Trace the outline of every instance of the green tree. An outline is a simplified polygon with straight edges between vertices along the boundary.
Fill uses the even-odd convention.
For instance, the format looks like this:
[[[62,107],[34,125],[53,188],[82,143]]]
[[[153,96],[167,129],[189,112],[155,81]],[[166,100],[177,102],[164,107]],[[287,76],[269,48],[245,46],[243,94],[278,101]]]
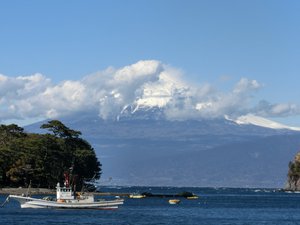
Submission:
[[[54,135],[61,138],[78,138],[81,133],[80,131],[73,130],[64,125],[61,121],[57,120],[53,120],[49,121],[47,122],[49,123],[41,125],[42,130],[43,129],[47,129],[52,132],[53,132]]]
[[[90,181],[93,179],[100,179],[101,173],[101,164],[98,160],[96,156],[95,152],[91,145],[85,140],[79,137],[82,133],[79,131],[73,130],[64,125],[63,123],[57,120],[52,120],[47,123],[42,125],[41,128],[47,129],[51,131],[55,136],[60,138],[61,151],[63,151],[63,155],[64,159],[67,163],[64,165],[66,171],[68,168],[72,168],[73,178],[74,179],[76,178],[77,186],[79,188],[81,188],[85,181]],[[72,183],[76,182],[74,181],[73,179]]]
[[[83,181],[91,181],[94,179],[99,179],[101,175],[101,166],[102,166],[99,161],[98,161],[94,150],[88,142],[82,139],[78,138],[76,138],[73,143],[75,147],[74,156],[73,154],[74,160],[74,173],[79,175],[79,178],[82,184]]]
[[[10,124],[12,125],[0,125],[0,186],[9,185],[10,185],[10,180],[8,176],[7,175],[7,171],[11,169],[9,168],[15,163],[22,153],[23,140],[26,138],[26,134],[22,128],[14,124]]]
[[[57,182],[62,182],[64,178],[64,172],[72,168],[74,174],[73,178],[77,177],[77,187],[79,188],[83,185],[85,181],[90,181],[93,179],[99,179],[101,175],[101,165],[97,158],[94,150],[90,144],[85,140],[79,137],[81,132],[73,130],[67,127],[61,121],[54,120],[40,126],[52,132],[47,134],[32,134],[24,133],[23,129],[15,125],[0,125],[0,186],[26,186],[31,182],[33,186],[42,187],[54,188]]]

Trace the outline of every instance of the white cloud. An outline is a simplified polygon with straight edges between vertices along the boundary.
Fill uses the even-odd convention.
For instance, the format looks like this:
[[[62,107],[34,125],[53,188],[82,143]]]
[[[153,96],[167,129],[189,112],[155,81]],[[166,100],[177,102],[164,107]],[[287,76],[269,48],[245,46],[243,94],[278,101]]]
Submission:
[[[167,119],[178,120],[220,117],[226,115],[234,117],[249,113],[264,116],[284,116],[300,114],[299,106],[292,104],[271,104],[265,101],[260,101],[254,108],[253,95],[263,86],[258,81],[243,78],[233,87],[232,91],[225,93],[219,91],[210,84],[196,85],[184,81],[184,72],[155,60],[141,61],[118,69],[110,67],[103,71],[88,75],[77,81],[68,80],[54,85],[50,79],[40,74],[36,74],[28,76],[10,77],[0,74],[0,121],[19,119],[46,118],[54,118],[81,111],[96,112],[104,119],[115,119],[125,107],[132,106],[133,111],[145,107],[159,107],[164,113]]]
[[[260,85],[256,80],[250,80],[246,78],[242,78],[236,85],[233,91],[233,93],[238,93],[236,94],[244,93],[248,93],[249,91],[256,90],[262,87],[261,83]]]
[[[265,117],[285,117],[289,116],[300,115],[300,106],[292,103],[286,103],[272,104],[266,101],[260,101],[257,106],[253,110],[256,115],[259,115]]]

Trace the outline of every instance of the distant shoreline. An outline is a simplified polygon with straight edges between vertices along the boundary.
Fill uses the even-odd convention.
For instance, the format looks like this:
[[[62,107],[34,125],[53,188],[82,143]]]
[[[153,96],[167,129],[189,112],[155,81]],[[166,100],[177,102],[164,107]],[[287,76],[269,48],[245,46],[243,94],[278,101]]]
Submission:
[[[55,189],[39,188],[33,188],[27,189],[29,188],[23,188],[19,187],[21,188],[0,188],[0,195],[11,195],[9,194],[16,195],[20,195],[29,193],[31,195],[56,195],[56,191]],[[127,197],[131,194],[129,193],[121,193],[103,192],[91,192],[92,194],[100,196],[120,196]]]
[[[40,188],[29,188],[31,189],[19,187],[21,188],[0,188],[0,195],[23,195],[21,194],[28,195],[26,194],[33,195],[56,195],[56,190],[54,189]],[[95,195],[96,196],[113,196],[128,197],[133,193],[106,192],[90,192],[90,193]],[[150,193],[150,195],[146,197],[184,197],[179,194],[153,194]],[[283,192],[290,192],[299,193],[299,191],[290,190],[286,189],[279,189],[276,191]]]

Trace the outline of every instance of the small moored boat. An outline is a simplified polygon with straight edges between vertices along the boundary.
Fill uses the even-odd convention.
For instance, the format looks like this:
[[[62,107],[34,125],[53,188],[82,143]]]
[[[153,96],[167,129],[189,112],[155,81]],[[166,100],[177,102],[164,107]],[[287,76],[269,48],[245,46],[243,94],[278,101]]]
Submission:
[[[181,201],[178,199],[170,199],[169,202],[169,204],[179,204]]]
[[[188,196],[187,199],[190,200],[195,200],[199,198],[199,196],[195,195],[191,196]]]
[[[132,193],[134,194],[130,194],[129,197],[130,198],[138,199],[143,198],[144,198],[147,196],[142,194],[136,193]]]
[[[17,200],[20,204],[21,208],[48,208],[69,209],[102,209],[106,210],[113,209],[117,209],[119,205],[122,205],[124,201],[123,199],[109,200],[95,200],[94,195],[90,194],[78,193],[74,192],[71,187],[60,187],[60,185],[58,182],[56,189],[56,200],[52,200],[51,198],[46,198],[42,199],[29,197],[28,196],[10,195],[8,196],[7,200],[12,199]]]

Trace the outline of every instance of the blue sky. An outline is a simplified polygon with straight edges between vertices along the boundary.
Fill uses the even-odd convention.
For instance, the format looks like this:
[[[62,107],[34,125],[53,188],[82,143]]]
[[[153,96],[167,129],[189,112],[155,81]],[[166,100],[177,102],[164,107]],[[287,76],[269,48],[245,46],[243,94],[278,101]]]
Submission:
[[[104,70],[109,67],[119,68],[136,63],[141,60],[156,60],[183,71],[185,80],[201,85],[208,83],[221,91],[230,91],[241,78],[258,81],[262,88],[253,94],[253,99],[257,101],[265,100],[271,104],[278,104],[282,103],[300,105],[299,73],[300,69],[300,28],[300,1],[256,0],[247,1],[219,0],[202,1],[198,0],[150,0],[112,0],[64,1],[12,0],[0,2],[0,73],[7,77],[29,76],[36,73],[41,73],[54,85],[68,80],[77,81],[89,74]],[[296,112],[269,117],[278,121],[288,124],[300,126],[300,112]],[[9,105],[8,100],[2,110]],[[11,119],[7,115],[1,119]],[[37,114],[31,117],[40,117]]]

